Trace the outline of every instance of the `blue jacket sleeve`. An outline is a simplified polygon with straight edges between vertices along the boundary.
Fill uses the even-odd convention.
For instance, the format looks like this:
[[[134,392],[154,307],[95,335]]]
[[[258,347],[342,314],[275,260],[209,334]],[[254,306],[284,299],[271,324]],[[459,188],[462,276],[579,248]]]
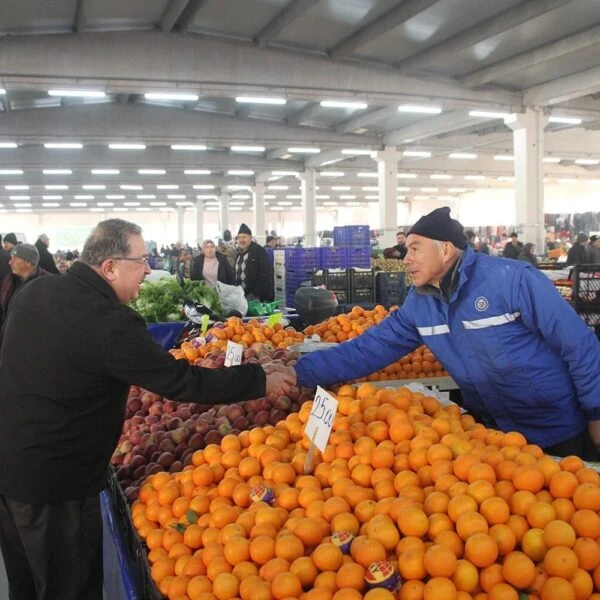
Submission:
[[[514,288],[518,291],[518,304],[521,308],[521,317],[524,324],[532,330],[539,332],[546,342],[566,363],[576,388],[580,405],[589,420],[600,420],[600,343],[593,332],[560,295],[546,276],[534,268],[526,268],[521,273],[521,279]]]
[[[327,385],[343,381],[348,381],[368,375],[385,367],[418,347],[422,342],[414,324],[410,323],[403,307],[393,313],[376,326],[370,328],[363,334],[332,349],[313,352],[302,357],[296,365],[298,384],[308,387],[319,385]]]

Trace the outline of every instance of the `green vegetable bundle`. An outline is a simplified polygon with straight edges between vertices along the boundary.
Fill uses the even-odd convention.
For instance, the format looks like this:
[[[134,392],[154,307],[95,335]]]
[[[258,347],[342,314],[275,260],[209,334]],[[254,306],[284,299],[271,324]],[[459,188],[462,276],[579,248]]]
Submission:
[[[174,278],[167,278],[156,281],[146,281],[142,284],[138,298],[130,304],[148,323],[165,322],[174,322],[187,320],[183,311],[183,303],[188,300],[197,304],[202,304],[220,316],[222,312],[217,292],[203,281],[184,280],[183,286]]]

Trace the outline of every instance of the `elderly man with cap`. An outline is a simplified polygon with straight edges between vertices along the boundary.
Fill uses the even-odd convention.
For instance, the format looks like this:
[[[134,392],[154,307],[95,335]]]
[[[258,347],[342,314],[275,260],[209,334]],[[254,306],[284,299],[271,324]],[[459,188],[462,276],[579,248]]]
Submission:
[[[252,240],[252,232],[246,224],[242,224],[239,229],[237,239],[238,250],[235,267],[235,284],[240,286],[244,289],[245,295],[248,299],[258,299],[265,302],[272,301],[274,297],[274,281],[273,274],[266,251],[259,244]]]
[[[378,371],[423,344],[429,347],[460,387],[465,408],[487,425],[504,431],[519,430],[529,441],[556,455],[576,454],[597,461],[600,437],[600,344],[593,333],[557,292],[548,278],[533,266],[521,261],[501,259],[475,252],[469,247],[462,225],[450,217],[450,209],[444,206],[421,218],[408,233],[405,262],[414,284],[401,307],[362,335],[332,349],[314,352],[302,357],[295,366],[297,384],[312,387],[350,380]]]
[[[17,239],[15,234],[11,232],[12,233],[7,233],[4,237],[2,244],[5,250],[10,252],[17,244]]]
[[[6,319],[11,303],[15,295],[20,289],[33,280],[40,276],[50,275],[45,270],[39,267],[39,255],[35,246],[28,244],[15,245],[11,250],[9,264],[11,271],[4,279],[0,291],[0,328]]]
[[[54,259],[48,249],[50,241],[46,234],[40,234],[34,246],[37,248],[39,255],[39,266],[50,274],[58,274],[59,272]]]

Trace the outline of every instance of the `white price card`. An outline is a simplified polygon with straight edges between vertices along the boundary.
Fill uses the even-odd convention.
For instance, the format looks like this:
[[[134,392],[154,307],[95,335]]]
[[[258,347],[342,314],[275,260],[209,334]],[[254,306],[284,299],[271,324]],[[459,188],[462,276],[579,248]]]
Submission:
[[[240,365],[242,361],[243,347],[242,345],[231,341],[228,341],[226,350],[226,354],[224,366],[228,367],[231,366]]]
[[[326,448],[337,409],[338,402],[335,398],[320,387],[317,387],[310,416],[305,428],[305,433],[311,442],[320,450],[324,452]]]

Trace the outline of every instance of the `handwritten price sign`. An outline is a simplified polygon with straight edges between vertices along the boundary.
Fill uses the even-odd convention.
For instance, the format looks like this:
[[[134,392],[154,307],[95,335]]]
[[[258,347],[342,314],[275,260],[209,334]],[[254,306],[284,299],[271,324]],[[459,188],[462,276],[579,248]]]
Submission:
[[[311,414],[305,428],[305,433],[314,445],[323,452],[325,451],[331,431],[332,425],[337,411],[338,401],[332,396],[320,387],[317,387]]]
[[[228,340],[224,365],[227,367],[236,365],[240,365],[242,361],[243,346],[237,343]]]

